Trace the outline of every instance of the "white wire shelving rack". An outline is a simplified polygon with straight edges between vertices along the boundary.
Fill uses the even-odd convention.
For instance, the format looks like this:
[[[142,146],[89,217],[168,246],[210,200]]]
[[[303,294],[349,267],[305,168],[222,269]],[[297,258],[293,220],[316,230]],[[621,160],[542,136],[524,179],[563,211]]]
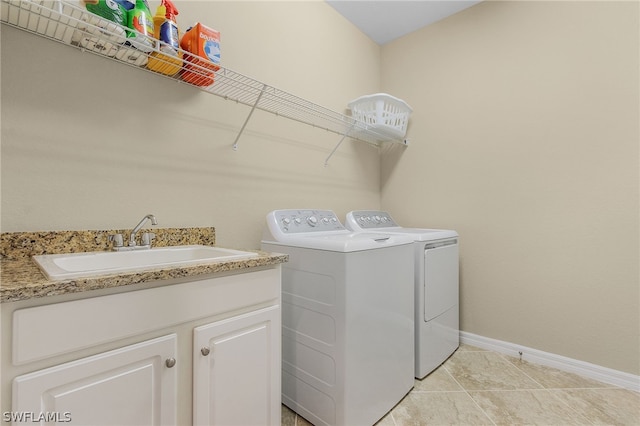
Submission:
[[[345,115],[341,114],[222,66],[215,72],[214,83],[209,86],[196,86],[181,79],[181,71],[172,76],[157,72],[136,64],[118,59],[117,52],[121,49],[131,50],[131,46],[121,45],[113,40],[125,41],[121,36],[126,28],[109,21],[98,21],[96,17],[79,6],[63,0],[0,0],[0,17],[2,23],[90,53],[106,57],[120,63],[173,80],[179,83],[191,85],[207,93],[248,106],[249,112],[233,144],[233,148],[237,149],[239,140],[254,111],[261,110],[337,134],[341,137],[338,143],[325,160],[325,166],[346,137],[379,146],[385,142],[407,143],[403,140],[395,139],[367,124]],[[191,63],[190,70],[196,77],[211,78],[211,70]],[[78,42],[82,36],[89,37],[90,41],[89,45]],[[181,50],[184,59],[194,56],[189,53]],[[136,50],[136,54],[151,56],[153,52],[145,53]]]

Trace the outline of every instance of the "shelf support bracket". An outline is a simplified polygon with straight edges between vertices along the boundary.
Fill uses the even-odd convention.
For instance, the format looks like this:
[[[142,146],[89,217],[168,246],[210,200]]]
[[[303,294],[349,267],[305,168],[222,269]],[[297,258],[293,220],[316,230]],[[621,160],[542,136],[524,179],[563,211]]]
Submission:
[[[262,97],[264,93],[267,86],[266,84],[263,84],[262,88],[258,96],[242,126],[234,141],[233,146],[233,150],[237,152],[238,146],[238,141],[243,133],[245,128]]]
[[[350,132],[352,131],[356,124],[356,122],[354,122],[344,134],[338,143],[330,153],[325,160],[324,165],[326,168],[328,165],[328,163],[330,159],[334,154],[343,142],[345,138],[347,138]]]

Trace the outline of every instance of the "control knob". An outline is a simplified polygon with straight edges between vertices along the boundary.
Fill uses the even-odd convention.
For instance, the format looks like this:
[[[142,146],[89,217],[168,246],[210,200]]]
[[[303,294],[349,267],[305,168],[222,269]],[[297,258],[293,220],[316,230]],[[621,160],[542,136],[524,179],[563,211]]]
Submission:
[[[314,227],[316,226],[318,222],[316,217],[315,216],[311,216],[307,218],[307,222],[310,226]]]

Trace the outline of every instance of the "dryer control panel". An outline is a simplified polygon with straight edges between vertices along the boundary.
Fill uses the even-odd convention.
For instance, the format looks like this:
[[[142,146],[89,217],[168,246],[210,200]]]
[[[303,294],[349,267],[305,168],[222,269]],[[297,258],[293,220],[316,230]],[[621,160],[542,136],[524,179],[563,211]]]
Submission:
[[[351,212],[347,215],[347,221],[355,224],[359,229],[370,229],[394,227],[398,227],[398,226],[391,217],[389,213],[383,211],[364,210]]]
[[[280,210],[272,212],[273,216],[269,218],[283,233],[288,234],[316,232],[341,231],[346,230],[333,211],[329,210]]]

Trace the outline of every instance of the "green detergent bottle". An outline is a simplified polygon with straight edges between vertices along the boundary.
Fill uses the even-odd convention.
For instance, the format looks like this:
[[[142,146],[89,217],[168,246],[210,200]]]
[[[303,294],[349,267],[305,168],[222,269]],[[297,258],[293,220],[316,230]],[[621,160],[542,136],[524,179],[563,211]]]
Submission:
[[[154,25],[151,12],[148,5],[147,0],[136,0],[134,8],[128,11],[127,26],[135,31],[127,31],[127,41],[136,48],[145,52],[150,52],[153,50],[154,42]]]

